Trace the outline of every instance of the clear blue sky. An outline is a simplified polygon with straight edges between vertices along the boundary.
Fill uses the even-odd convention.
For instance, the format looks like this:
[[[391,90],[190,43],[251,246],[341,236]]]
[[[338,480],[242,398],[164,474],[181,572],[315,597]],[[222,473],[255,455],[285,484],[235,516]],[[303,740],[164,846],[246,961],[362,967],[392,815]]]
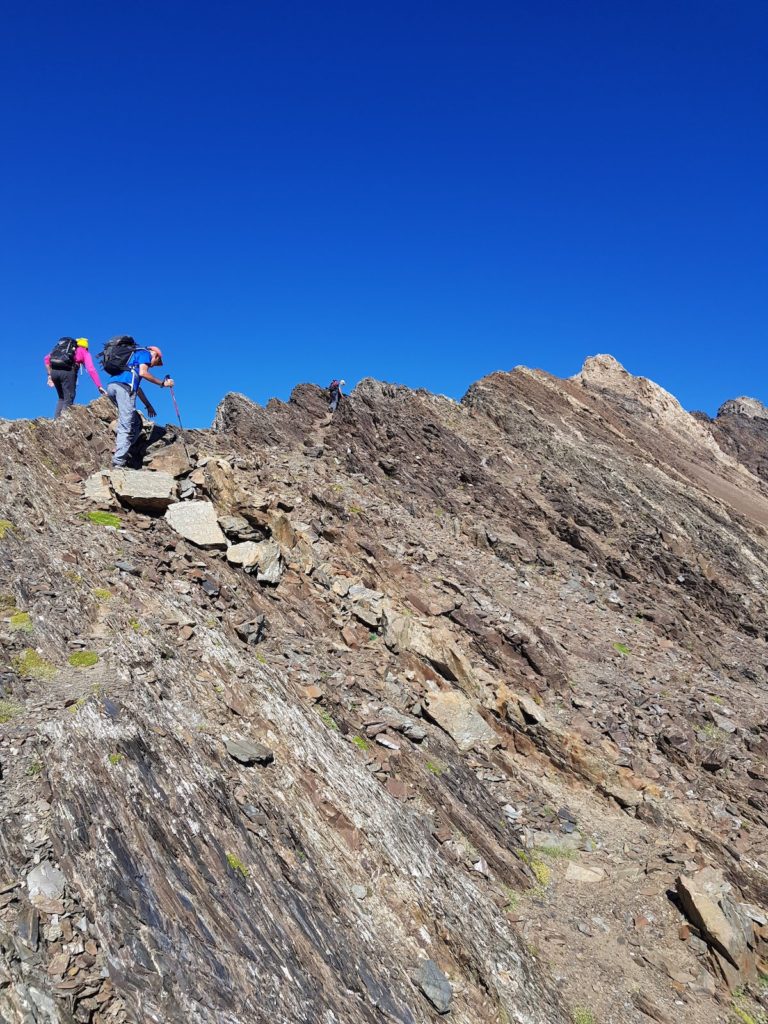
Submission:
[[[714,411],[722,399],[747,392],[768,402],[768,203],[768,4],[762,0],[484,2],[238,2],[39,3],[11,0],[4,8],[0,53],[2,157],[0,161],[0,329],[6,362],[0,381],[0,416],[49,414],[53,405],[40,362],[60,334],[88,335],[94,348],[115,332],[162,346],[188,425],[207,426],[224,392],[240,390],[258,401],[287,396],[295,383],[370,375],[460,397],[473,379],[521,363],[570,376],[589,353],[606,352],[675,392],[686,407]],[[153,392],[161,421],[174,416],[170,400]],[[81,379],[80,400],[93,397],[91,382]]]

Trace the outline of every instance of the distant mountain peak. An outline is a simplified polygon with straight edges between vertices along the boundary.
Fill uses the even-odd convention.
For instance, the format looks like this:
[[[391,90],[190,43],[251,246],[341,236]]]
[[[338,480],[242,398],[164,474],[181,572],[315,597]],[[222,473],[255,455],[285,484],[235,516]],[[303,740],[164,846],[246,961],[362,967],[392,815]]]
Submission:
[[[717,414],[718,418],[728,416],[745,416],[751,418],[768,419],[768,408],[757,399],[745,396],[740,397],[728,400],[721,405]]]

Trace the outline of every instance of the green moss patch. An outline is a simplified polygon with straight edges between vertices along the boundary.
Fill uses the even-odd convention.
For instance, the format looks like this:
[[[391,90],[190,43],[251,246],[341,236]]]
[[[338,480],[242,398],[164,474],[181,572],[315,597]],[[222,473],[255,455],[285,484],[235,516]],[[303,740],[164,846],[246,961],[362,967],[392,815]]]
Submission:
[[[113,753],[108,756],[108,759],[111,765],[116,766],[120,764],[124,759],[125,755],[121,753]]]
[[[9,593],[0,593],[0,611],[10,611],[16,608],[15,597]]]
[[[89,521],[97,525],[109,527],[119,528],[122,524],[121,518],[116,514],[109,512],[97,510],[93,510],[84,514]]]
[[[330,713],[325,708],[319,708],[318,713],[325,726],[331,730],[338,731],[338,725]]]
[[[230,868],[244,879],[247,879],[249,875],[248,869],[242,861],[237,856],[232,853],[227,853],[226,856],[227,863]]]
[[[23,710],[21,706],[12,702],[5,700],[0,700],[0,724],[4,724],[10,721],[19,714]]]
[[[362,751],[366,751],[369,749],[369,745],[367,741],[362,736],[356,735],[352,737],[352,743],[356,746]]]
[[[14,530],[14,525],[9,521],[4,519],[0,519],[0,540],[4,539],[7,532]]]
[[[541,891],[545,890],[550,883],[552,875],[552,869],[541,858],[535,851],[529,853],[521,848],[515,851],[519,859],[530,868],[536,880],[538,886]]]
[[[628,647],[623,643],[615,642],[613,645],[614,649],[619,653],[623,655],[629,655],[630,651]]]
[[[10,628],[15,631],[28,632],[32,632],[34,628],[29,613],[20,611],[10,616]]]
[[[43,679],[50,679],[56,672],[55,666],[42,657],[36,650],[28,648],[12,659],[12,667],[21,676]]]
[[[594,1014],[591,1010],[584,1008],[577,1008],[572,1011],[572,1018],[573,1024],[598,1024]]]
[[[97,653],[92,651],[78,651],[70,655],[67,660],[69,665],[78,668],[88,668],[93,666],[99,661],[99,657]]]
[[[94,588],[91,592],[93,597],[98,601],[105,602],[111,599],[113,595],[109,590],[102,588]]]

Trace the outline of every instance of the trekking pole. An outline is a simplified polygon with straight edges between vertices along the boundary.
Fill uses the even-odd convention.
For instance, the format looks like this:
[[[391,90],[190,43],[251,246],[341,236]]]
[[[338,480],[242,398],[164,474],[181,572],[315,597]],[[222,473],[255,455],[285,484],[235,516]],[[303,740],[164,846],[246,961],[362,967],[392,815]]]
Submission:
[[[183,433],[184,430],[177,401],[175,395],[174,387],[171,385],[170,390],[172,399],[182,435],[181,439],[188,461],[191,466],[191,457],[184,438]],[[171,375],[166,375],[165,380],[169,379]]]

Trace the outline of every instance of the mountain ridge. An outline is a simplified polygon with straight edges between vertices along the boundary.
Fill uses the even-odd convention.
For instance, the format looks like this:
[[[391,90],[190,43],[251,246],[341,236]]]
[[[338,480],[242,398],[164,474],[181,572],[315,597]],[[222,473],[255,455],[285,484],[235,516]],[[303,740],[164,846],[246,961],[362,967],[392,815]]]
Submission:
[[[113,410],[104,400],[74,409],[62,421],[0,421],[3,723],[0,728],[0,799],[7,828],[0,837],[0,1015],[11,1021],[326,1022],[454,1020],[560,1024],[581,1010],[603,1024],[728,1021],[736,1005],[758,1018],[767,942],[768,702],[765,689],[768,594],[768,439],[754,405],[725,402],[715,420],[684,411],[670,393],[599,355],[567,381],[526,367],[492,374],[473,384],[460,401],[366,378],[329,418],[323,390],[305,383],[263,407],[238,394],[224,396],[209,430],[154,429],[141,474],[106,474]]]

